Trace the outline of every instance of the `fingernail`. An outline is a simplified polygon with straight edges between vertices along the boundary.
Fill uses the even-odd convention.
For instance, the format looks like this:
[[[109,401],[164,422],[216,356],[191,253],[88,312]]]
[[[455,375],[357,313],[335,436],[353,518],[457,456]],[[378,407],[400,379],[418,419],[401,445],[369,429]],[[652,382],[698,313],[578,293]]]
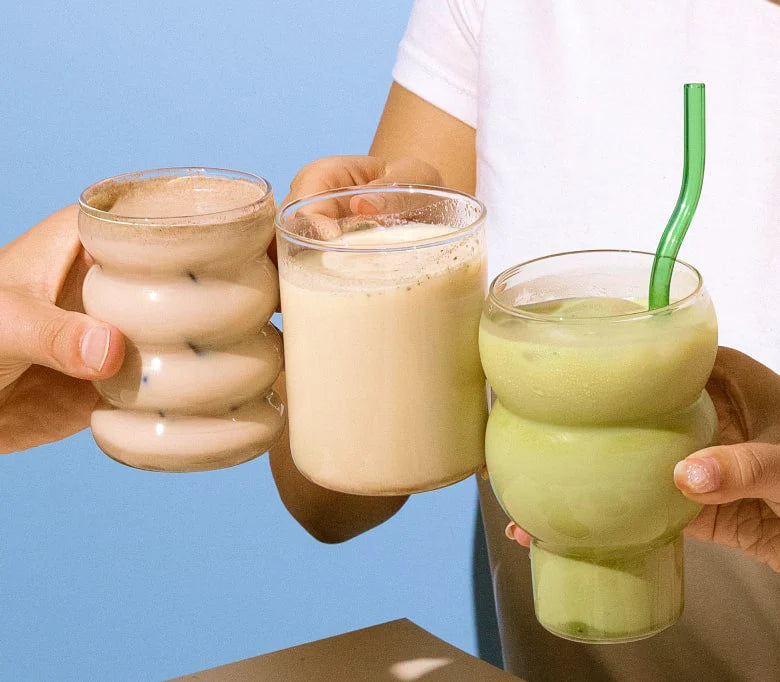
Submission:
[[[82,359],[87,366],[96,371],[102,370],[106,360],[108,353],[110,341],[110,330],[105,327],[93,327],[84,336],[82,340],[80,350]]]
[[[379,195],[375,195],[373,196],[362,196],[358,203],[358,212],[363,213],[372,214],[381,212],[385,209],[386,203],[385,198]]]
[[[714,491],[719,487],[720,481],[720,472],[717,462],[711,458],[688,458],[677,463],[674,470],[675,478],[686,486],[690,492],[697,493],[706,493]]]

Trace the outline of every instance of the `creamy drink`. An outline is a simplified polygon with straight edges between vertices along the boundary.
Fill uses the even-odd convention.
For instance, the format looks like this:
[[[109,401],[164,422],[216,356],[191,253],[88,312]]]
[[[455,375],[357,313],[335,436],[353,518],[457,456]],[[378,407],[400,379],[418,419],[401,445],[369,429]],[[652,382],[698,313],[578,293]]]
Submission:
[[[191,471],[228,467],[262,454],[280,434],[285,420],[282,405],[271,387],[282,366],[281,336],[269,322],[278,301],[277,271],[265,253],[273,234],[274,201],[269,185],[259,177],[231,171],[179,168],[130,174],[100,182],[84,191],[80,201],[79,229],[82,242],[95,261],[84,281],[83,298],[86,313],[117,326],[127,338],[126,362],[114,377],[95,384],[105,403],[92,414],[92,430],[97,444],[110,456],[130,466],[152,470]]]
[[[590,252],[562,255],[525,264],[499,275],[491,290],[480,327],[480,351],[485,372],[496,395],[486,434],[487,465],[496,495],[507,514],[533,537],[531,554],[536,612],[541,623],[555,634],[581,641],[629,641],[652,635],[677,621],[682,610],[682,530],[700,509],[673,486],[674,465],[695,450],[715,443],[718,419],[704,387],[715,358],[717,331],[714,310],[695,270],[677,263],[671,306],[651,312],[637,300],[647,286],[652,255],[624,252]]]
[[[352,220],[350,233],[332,236],[331,241],[293,240],[280,230],[279,260],[291,445],[295,465],[312,481],[334,490],[367,495],[394,495],[433,489],[461,480],[480,468],[484,461],[484,430],[487,414],[485,383],[477,348],[477,329],[485,291],[484,229],[477,201],[445,192],[431,197],[445,202],[421,214],[428,222],[376,216],[362,223]],[[456,202],[470,203],[459,217],[448,212]],[[448,216],[455,224],[439,224],[442,215]]]

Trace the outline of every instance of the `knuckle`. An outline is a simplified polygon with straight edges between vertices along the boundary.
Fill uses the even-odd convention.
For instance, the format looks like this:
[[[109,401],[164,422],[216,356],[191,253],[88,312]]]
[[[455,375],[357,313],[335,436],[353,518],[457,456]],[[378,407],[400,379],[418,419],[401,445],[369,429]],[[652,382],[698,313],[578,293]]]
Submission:
[[[71,364],[77,354],[77,341],[74,328],[65,315],[56,315],[43,319],[38,323],[35,335],[41,354],[63,363]]]
[[[290,190],[294,191],[304,185],[312,175],[318,175],[331,169],[336,161],[343,157],[331,156],[329,157],[323,157],[310,162],[301,168],[295,175],[290,183]]]
[[[290,182],[290,190],[293,191],[300,185],[311,164],[307,164],[307,165],[301,168],[295,175]]]
[[[743,443],[738,447],[736,455],[736,483],[742,488],[752,487],[768,483],[771,477],[770,474],[772,468],[770,463],[765,456],[761,448],[757,448],[755,444],[751,443]]]

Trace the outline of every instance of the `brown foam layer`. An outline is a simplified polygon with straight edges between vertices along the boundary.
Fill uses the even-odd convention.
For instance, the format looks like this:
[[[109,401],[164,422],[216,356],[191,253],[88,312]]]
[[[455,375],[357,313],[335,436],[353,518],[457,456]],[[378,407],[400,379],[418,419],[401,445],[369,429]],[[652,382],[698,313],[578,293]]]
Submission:
[[[197,269],[196,276],[204,272],[221,272],[223,277],[249,259],[260,257],[273,239],[274,199],[267,184],[240,178],[184,175],[102,181],[84,192],[79,222],[81,240],[87,250],[106,270],[126,273],[141,273],[146,277],[155,277],[163,273],[184,275]]]
[[[146,218],[200,217],[247,207],[263,199],[267,192],[267,187],[259,183],[237,178],[225,178],[200,175],[175,175],[136,180],[121,180],[98,184],[86,199],[92,208],[108,213],[113,217]]]

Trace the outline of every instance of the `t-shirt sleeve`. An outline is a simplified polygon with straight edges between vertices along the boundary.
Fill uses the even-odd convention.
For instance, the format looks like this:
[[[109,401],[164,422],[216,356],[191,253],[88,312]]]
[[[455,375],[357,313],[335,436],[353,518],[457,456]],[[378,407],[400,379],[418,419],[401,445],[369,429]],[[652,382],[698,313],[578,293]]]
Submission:
[[[397,59],[393,72],[393,78],[396,82],[437,107],[475,128],[477,124],[477,89],[479,37],[483,0],[416,0],[406,31],[401,41]]]

